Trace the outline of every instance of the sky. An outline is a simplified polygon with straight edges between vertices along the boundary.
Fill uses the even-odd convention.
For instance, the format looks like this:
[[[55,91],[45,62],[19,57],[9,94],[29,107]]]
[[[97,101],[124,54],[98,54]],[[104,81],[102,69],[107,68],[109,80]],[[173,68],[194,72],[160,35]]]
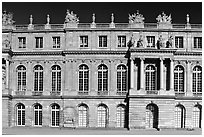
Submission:
[[[145,18],[144,22],[149,23],[156,23],[157,16],[163,12],[167,15],[171,14],[172,19],[172,23],[177,24],[186,24],[186,15],[189,14],[190,16],[190,24],[202,24],[202,3],[200,2],[142,2],[2,2],[2,11],[6,10],[8,12],[12,12],[14,17],[15,24],[29,24],[29,17],[32,13],[33,19],[33,24],[46,24],[46,18],[48,13],[51,19],[50,24],[63,24],[65,19],[66,14],[66,10],[68,9],[74,12],[79,18],[80,23],[92,23],[92,14],[95,13],[96,19],[96,23],[111,23],[111,13],[115,13],[114,14],[115,23],[128,23],[128,14],[132,14],[137,12],[137,9]]]

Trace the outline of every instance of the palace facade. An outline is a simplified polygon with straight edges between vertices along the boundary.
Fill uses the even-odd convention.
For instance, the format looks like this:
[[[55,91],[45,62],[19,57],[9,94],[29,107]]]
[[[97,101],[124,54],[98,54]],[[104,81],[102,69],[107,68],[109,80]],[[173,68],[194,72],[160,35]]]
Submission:
[[[12,18],[12,14],[4,12],[2,19],[2,127],[22,126],[35,127],[61,127],[84,128],[126,128],[130,129],[147,128],[201,128],[202,102],[202,28],[201,24],[190,24],[189,15],[187,15],[185,24],[172,24],[172,18],[163,13],[156,18],[157,23],[144,23],[144,16],[138,12],[129,16],[129,23],[115,23],[113,13],[110,18],[110,23],[95,23],[95,16],[93,13],[92,23],[79,23],[79,19],[76,14],[67,10],[64,24],[50,24],[50,18],[48,14],[46,24],[33,24],[33,18],[31,14],[30,19],[29,25],[14,25]]]

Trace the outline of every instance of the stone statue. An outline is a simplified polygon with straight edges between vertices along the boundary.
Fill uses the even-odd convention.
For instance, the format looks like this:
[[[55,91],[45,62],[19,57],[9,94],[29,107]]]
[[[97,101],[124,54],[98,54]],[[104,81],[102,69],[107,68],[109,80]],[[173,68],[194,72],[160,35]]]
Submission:
[[[112,12],[111,17],[111,23],[114,23],[114,14]]]
[[[166,43],[166,48],[172,48],[173,44],[173,37],[171,35],[168,39],[168,41]]]
[[[163,15],[157,15],[159,16],[155,19],[159,22],[157,23],[171,23],[172,19],[171,18],[171,13],[168,17],[163,11],[162,14]]]
[[[129,46],[127,47],[134,47],[135,41],[133,37],[133,33],[132,35],[127,45]]]
[[[5,67],[2,67],[2,89],[4,89],[6,84],[6,71]]]
[[[48,26],[50,22],[50,18],[48,13],[47,18],[47,24]]]
[[[161,42],[163,42],[162,35],[160,35],[158,40],[157,41],[157,49],[161,49],[159,48],[163,47],[163,43]]]
[[[136,15],[135,13],[131,15],[129,13],[129,22],[130,24],[135,23],[144,23],[143,19],[144,20],[145,19],[141,13],[140,15],[138,9]]]
[[[67,8],[67,14],[65,18],[65,23],[78,23],[79,21],[79,19],[76,14],[75,15],[72,10],[71,13]]]
[[[95,24],[95,14],[93,12],[92,19],[92,23]]]
[[[189,19],[190,21],[189,14],[187,14],[186,19],[187,24],[189,24]]]
[[[33,18],[31,14],[30,17],[30,24],[28,25],[32,25],[33,22]]]
[[[141,34],[140,37],[138,41],[137,42],[137,47],[143,47],[143,36]]]
[[[7,14],[5,10],[2,15],[2,24],[3,26],[8,25],[14,25],[12,24],[16,22],[14,21],[13,20],[13,15],[14,14],[10,13]]]

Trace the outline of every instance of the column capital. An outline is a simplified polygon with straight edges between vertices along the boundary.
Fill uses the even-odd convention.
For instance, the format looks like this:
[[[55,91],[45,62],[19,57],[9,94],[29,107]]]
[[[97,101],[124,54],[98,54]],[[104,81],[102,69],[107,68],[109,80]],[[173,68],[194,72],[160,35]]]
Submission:
[[[174,58],[170,58],[170,61],[173,62],[176,60]]]
[[[186,64],[191,64],[192,62],[192,60],[186,60]]]
[[[130,60],[133,61],[135,60],[135,57],[130,57]]]
[[[159,61],[164,61],[166,59],[163,57],[158,58],[161,60]]]
[[[145,58],[146,57],[139,57],[141,61],[142,59],[144,62]]]

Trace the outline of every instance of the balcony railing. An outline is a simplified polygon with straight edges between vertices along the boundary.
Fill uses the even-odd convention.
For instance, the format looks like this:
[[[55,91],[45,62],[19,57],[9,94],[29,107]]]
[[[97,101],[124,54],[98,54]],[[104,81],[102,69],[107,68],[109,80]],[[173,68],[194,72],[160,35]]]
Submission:
[[[193,93],[193,96],[196,97],[202,97],[202,92],[197,92]]]
[[[116,95],[126,95],[127,93],[127,91],[118,91],[117,90]]]
[[[105,96],[103,95],[108,95],[108,91],[98,91],[98,95]]]
[[[25,95],[25,91],[16,91],[16,93],[15,91],[16,95]]]
[[[41,91],[33,91],[32,94],[34,96],[40,96],[44,93]]]
[[[88,95],[88,91],[80,91],[79,90],[78,95]]]
[[[50,95],[54,96],[57,96],[61,94],[61,91],[52,91],[51,90]]]
[[[158,93],[158,91],[156,90],[147,90],[146,93],[149,94],[157,95]]]

